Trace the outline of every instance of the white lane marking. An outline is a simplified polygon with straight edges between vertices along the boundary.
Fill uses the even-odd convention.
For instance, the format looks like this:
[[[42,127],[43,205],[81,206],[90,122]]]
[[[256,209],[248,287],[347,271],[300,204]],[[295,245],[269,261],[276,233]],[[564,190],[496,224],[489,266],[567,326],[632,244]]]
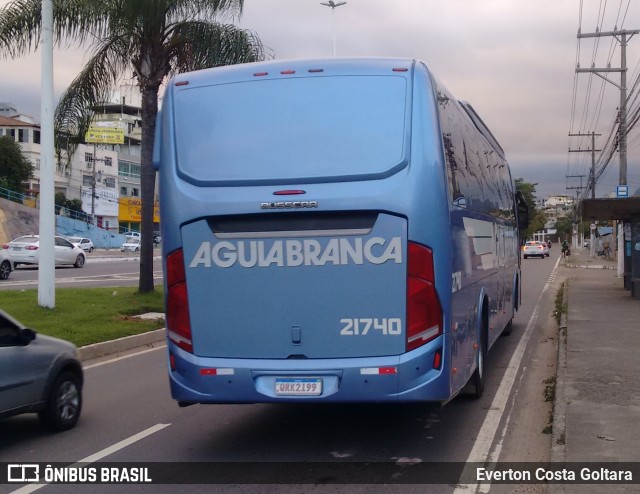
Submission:
[[[120,450],[125,448],[140,440],[145,438],[171,425],[172,424],[163,424],[159,423],[130,437],[123,440],[94,454],[86,457],[78,461],[69,467],[79,467],[86,466],[87,463],[93,463]],[[41,484],[30,484],[11,492],[11,494],[28,494],[48,485],[46,482]]]
[[[157,347],[152,348],[129,354],[122,356],[117,357],[107,360],[85,366],[83,366],[83,370],[86,370],[97,367],[112,363],[129,358],[137,356],[158,350],[166,348],[166,344],[162,344]]]
[[[551,276],[545,284],[536,302],[534,310],[521,339],[516,348],[508,365],[500,385],[479,432],[473,447],[466,461],[468,464],[475,463],[485,463],[490,457],[492,444],[505,411],[509,396],[525,353],[526,348],[539,315],[541,300],[551,284]],[[479,484],[475,484],[458,484],[453,494],[466,494],[478,492]],[[503,435],[495,448],[501,451]],[[560,259],[559,257],[552,271],[557,270]],[[482,492],[488,492],[488,487],[482,487]]]
[[[56,278],[56,284],[75,283],[109,282],[112,281],[131,281],[139,278],[139,272],[133,273],[124,273],[84,276],[77,276],[65,278]],[[11,280],[2,283],[2,287],[19,286],[24,286],[37,285],[39,280]],[[153,272],[154,281],[163,279],[163,272],[157,270]]]

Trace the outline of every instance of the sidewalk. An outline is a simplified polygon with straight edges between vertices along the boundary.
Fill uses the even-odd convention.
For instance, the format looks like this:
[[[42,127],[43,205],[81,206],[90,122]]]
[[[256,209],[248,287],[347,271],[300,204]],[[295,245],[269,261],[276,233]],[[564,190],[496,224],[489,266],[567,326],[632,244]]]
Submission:
[[[552,462],[640,462],[640,300],[632,298],[629,291],[624,290],[622,278],[617,277],[616,261],[600,258],[590,259],[588,248],[560,262],[560,273],[565,278],[565,300],[568,306],[565,331],[561,329],[553,429]],[[638,485],[585,484],[579,485],[555,485],[552,492],[603,492],[603,486],[608,492],[638,492]]]

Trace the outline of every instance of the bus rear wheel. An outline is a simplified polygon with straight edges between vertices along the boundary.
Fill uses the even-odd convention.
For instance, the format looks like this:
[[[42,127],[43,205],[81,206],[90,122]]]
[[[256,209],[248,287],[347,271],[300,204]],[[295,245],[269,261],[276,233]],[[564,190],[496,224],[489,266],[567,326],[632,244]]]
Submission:
[[[484,340],[484,332],[479,338],[477,354],[477,364],[476,369],[470,379],[470,395],[475,399],[481,398],[485,388],[485,375],[484,371],[486,352]]]

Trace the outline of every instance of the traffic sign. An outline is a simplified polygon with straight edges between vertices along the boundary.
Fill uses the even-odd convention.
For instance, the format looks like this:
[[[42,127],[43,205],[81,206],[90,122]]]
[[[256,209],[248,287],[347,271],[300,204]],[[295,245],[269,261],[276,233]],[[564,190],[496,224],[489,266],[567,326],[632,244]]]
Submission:
[[[617,198],[627,198],[628,196],[628,185],[618,185],[616,189],[616,194]]]

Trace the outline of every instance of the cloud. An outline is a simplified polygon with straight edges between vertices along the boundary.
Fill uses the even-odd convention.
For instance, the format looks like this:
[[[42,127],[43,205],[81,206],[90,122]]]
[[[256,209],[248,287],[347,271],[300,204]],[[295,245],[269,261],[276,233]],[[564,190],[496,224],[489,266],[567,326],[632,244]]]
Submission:
[[[347,0],[347,4],[332,11],[317,0],[253,0],[246,2],[240,25],[255,31],[277,59],[330,57],[332,50],[332,26],[334,22],[338,56],[373,56],[417,58],[425,61],[433,72],[455,96],[471,103],[501,143],[512,165],[531,175],[522,177],[530,181],[555,176],[553,183],[563,189],[566,175],[574,172],[585,173],[588,165],[584,158],[568,157],[569,131],[595,131],[607,135],[613,125],[619,94],[615,87],[592,75],[574,73],[579,45],[581,66],[606,63],[619,64],[619,50],[611,38],[577,41],[577,31],[611,30],[616,26],[640,29],[640,2],[631,2],[628,11],[593,0],[574,2],[551,0]],[[39,60],[38,56],[10,62],[0,59],[0,101],[15,101],[28,113],[39,115]],[[56,95],[60,94],[82,67],[83,53],[79,51],[61,51],[56,58]],[[639,36],[630,40],[628,48],[629,81],[640,66],[640,40]],[[638,168],[640,144],[630,148],[629,172]],[[599,91],[604,83],[605,95],[597,118]],[[585,97],[589,80],[593,86],[591,99]],[[573,100],[574,82],[578,95]],[[637,128],[630,139],[639,134]],[[8,1],[0,0],[0,7]]]

